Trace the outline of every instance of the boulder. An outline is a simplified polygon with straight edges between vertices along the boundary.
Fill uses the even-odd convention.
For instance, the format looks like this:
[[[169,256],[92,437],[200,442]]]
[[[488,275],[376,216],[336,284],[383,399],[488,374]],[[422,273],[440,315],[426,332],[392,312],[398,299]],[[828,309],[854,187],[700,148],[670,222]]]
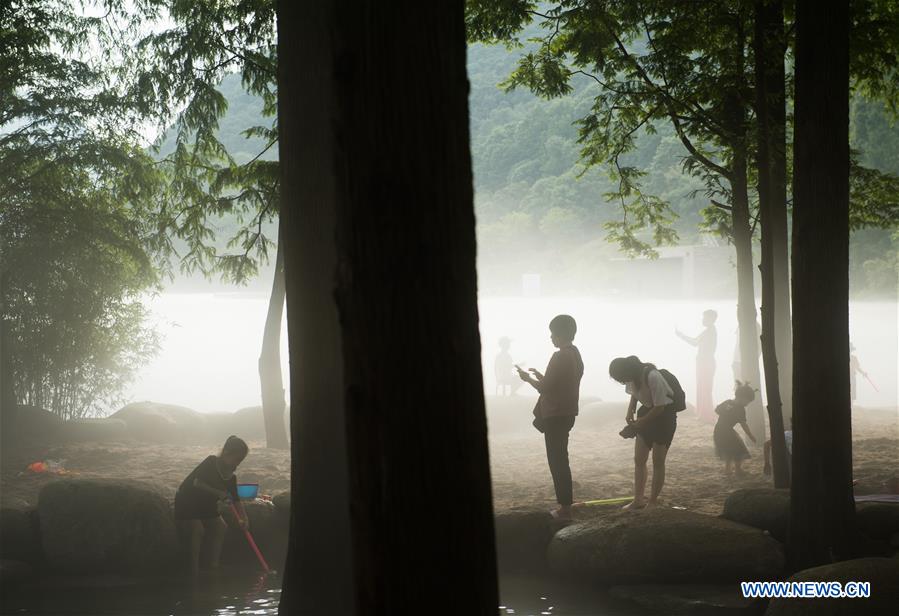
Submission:
[[[288,491],[284,491],[277,494],[272,498],[272,502],[275,508],[276,515],[282,519],[289,522],[291,507],[291,494],[289,490]]]
[[[870,598],[848,598],[784,599],[776,598],[770,600],[765,616],[855,616],[895,614],[899,603],[899,560],[891,558],[860,558],[817,567],[800,571],[788,579],[789,582],[827,582],[836,581],[844,584],[850,581],[870,582]]]
[[[169,502],[150,485],[141,482],[91,479],[65,479],[49,483],[42,488],[38,498],[38,510],[43,550],[49,565],[55,568],[84,571],[114,571],[118,573],[154,569],[169,566],[177,556],[176,532]]]
[[[277,514],[275,505],[261,500],[243,502],[249,521],[249,529],[253,539],[271,568],[277,570],[282,570],[286,555],[289,526],[289,520]],[[235,522],[233,515],[226,513],[223,518],[229,523],[222,554],[222,560],[226,563],[258,567],[258,561],[243,532]]]
[[[719,518],[687,511],[656,507],[640,511],[620,511],[569,526],[559,531],[550,543],[548,553],[550,568],[573,577],[582,577],[601,585],[663,583],[734,583],[744,580],[767,580],[777,578],[783,570],[784,554],[782,545],[761,530]]]
[[[33,564],[39,562],[41,558],[41,548],[36,511],[30,508],[26,509],[10,508],[0,508],[0,558],[5,560],[22,561]]]
[[[233,432],[246,440],[265,440],[265,427],[263,414],[263,410],[261,406],[254,406],[240,409],[234,413],[232,422]],[[288,405],[284,412],[284,418],[285,428],[289,435],[289,418],[290,410]]]
[[[857,508],[856,519],[859,530],[869,538],[889,543],[891,536],[899,532],[899,504],[891,503],[858,503]]]
[[[610,596],[618,601],[636,606],[654,613],[677,615],[688,615],[695,616],[737,614],[753,614],[760,610],[759,600],[744,598],[738,585],[679,584],[674,585],[649,584],[645,585],[616,586],[609,589]]]
[[[768,531],[774,538],[780,541],[785,541],[789,524],[790,510],[790,494],[788,489],[760,488],[737,489],[728,495],[725,501],[722,517],[729,520]]]
[[[496,547],[499,570],[506,572],[541,572],[547,568],[546,552],[555,532],[571,523],[557,520],[546,509],[528,508],[514,508],[496,513],[495,520]]]
[[[28,441],[37,440],[44,442],[56,440],[63,427],[64,421],[58,416],[47,410],[31,406],[21,405],[17,407],[16,424],[17,436]]]
[[[199,443],[208,441],[206,421],[202,414],[186,407],[148,402],[140,402],[127,405],[110,416],[110,418],[124,421],[129,435],[138,440],[165,443]]]
[[[64,423],[63,433],[65,440],[85,442],[89,441],[104,442],[125,440],[129,436],[126,423],[122,419],[104,418],[98,419],[89,419],[71,420]]]

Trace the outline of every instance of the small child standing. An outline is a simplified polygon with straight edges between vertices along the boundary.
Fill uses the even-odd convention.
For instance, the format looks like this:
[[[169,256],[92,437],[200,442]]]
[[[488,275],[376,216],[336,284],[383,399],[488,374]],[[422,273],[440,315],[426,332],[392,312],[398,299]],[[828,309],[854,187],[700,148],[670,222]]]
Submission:
[[[735,395],[734,399],[725,401],[716,407],[715,412],[719,417],[714,429],[714,441],[716,453],[720,459],[725,460],[725,474],[730,475],[733,468],[737,476],[743,476],[742,462],[750,457],[747,447],[735,430],[735,426],[739,424],[750,440],[755,444],[756,440],[747,424],[746,413],[746,406],[755,399],[755,392],[749,384],[736,381]]]

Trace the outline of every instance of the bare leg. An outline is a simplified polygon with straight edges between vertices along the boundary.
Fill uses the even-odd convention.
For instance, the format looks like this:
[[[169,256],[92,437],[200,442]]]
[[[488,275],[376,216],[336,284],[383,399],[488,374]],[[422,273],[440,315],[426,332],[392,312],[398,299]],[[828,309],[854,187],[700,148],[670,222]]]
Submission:
[[[647,475],[647,462],[650,450],[642,436],[637,435],[635,439],[635,446],[634,461],[635,465],[634,486],[634,498],[633,502],[625,506],[624,509],[634,509],[643,507],[645,504],[645,490]]]
[[[668,450],[667,446],[657,443],[655,443],[652,449],[653,467],[653,473],[651,493],[649,505],[655,505],[665,481],[665,462]]]
[[[182,531],[186,537],[188,548],[188,553],[190,573],[194,577],[198,576],[200,555],[204,534],[204,527],[200,520],[184,520],[179,523],[182,527]]]
[[[745,474],[742,468],[742,461],[740,460],[735,460],[734,463],[735,469],[735,473],[737,477],[743,477]]]
[[[204,520],[203,523],[206,531],[210,538],[210,568],[219,568],[219,562],[227,526],[224,520],[220,516],[209,520]]]
[[[725,474],[729,476],[731,474],[732,470],[732,461],[728,458],[725,463]]]

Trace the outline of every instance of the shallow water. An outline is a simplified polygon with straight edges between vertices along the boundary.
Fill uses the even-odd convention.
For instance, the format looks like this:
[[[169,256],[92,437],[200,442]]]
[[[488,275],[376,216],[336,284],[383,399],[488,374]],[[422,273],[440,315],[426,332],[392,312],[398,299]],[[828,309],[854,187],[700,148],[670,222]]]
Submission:
[[[39,616],[167,616],[200,616],[277,615],[280,596],[280,578],[233,572],[218,578],[201,580],[195,588],[180,581],[171,579],[142,580],[112,576],[84,578],[47,578],[37,584],[4,593],[0,608],[3,614],[17,614]],[[497,613],[503,616],[542,616],[636,614],[641,612],[613,603],[603,592],[543,578],[516,576],[503,578],[501,582],[501,604]]]
[[[126,578],[115,576],[87,577],[48,577],[12,591],[4,590],[0,612],[4,614],[16,614],[42,616],[80,616],[84,615],[133,616],[200,616],[277,615],[280,593],[280,580],[276,577],[244,572],[228,572],[214,578],[201,578],[194,586],[176,578]]]

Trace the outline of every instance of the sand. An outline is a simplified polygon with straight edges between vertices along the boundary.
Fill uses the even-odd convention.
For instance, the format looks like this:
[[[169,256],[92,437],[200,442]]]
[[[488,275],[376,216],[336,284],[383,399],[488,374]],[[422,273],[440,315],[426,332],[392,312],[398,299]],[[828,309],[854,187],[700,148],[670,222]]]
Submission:
[[[76,477],[133,479],[150,482],[171,499],[183,478],[206,456],[215,452],[215,447],[161,445],[133,442],[121,443],[76,443],[28,448],[4,455],[0,476],[0,498],[5,506],[35,505],[40,487],[60,476],[23,471],[28,464],[38,460],[63,460],[64,468]],[[552,484],[546,462],[542,436],[530,426],[532,400],[524,397],[488,400],[491,435],[490,448],[495,510],[532,505],[550,508],[554,503]],[[762,450],[749,447],[754,457],[745,464],[748,476],[742,479],[725,476],[722,465],[715,456],[712,440],[712,426],[701,424],[688,410],[680,414],[678,428],[668,459],[668,468],[663,503],[709,514],[720,514],[726,494],[737,488],[770,486],[770,480],[762,474]],[[576,501],[631,495],[633,440],[624,440],[616,434],[623,424],[624,404],[586,402],[571,436],[570,453]],[[858,495],[882,492],[884,481],[899,471],[899,415],[895,409],[856,409],[853,415],[854,467]],[[239,482],[259,482],[261,493],[274,495],[289,488],[289,452],[267,449],[259,442],[251,442],[251,453],[238,471]]]

